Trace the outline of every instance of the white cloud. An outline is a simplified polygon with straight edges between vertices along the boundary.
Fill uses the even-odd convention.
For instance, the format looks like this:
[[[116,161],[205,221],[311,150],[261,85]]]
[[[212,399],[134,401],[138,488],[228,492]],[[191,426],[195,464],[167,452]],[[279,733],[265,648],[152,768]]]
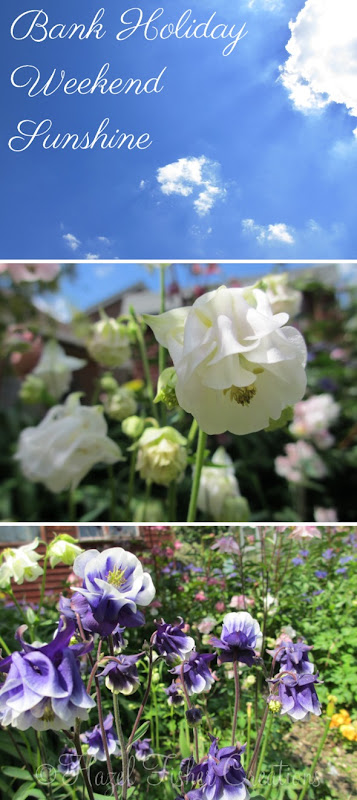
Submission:
[[[108,246],[111,245],[111,242],[109,238],[105,236],[98,236],[97,239],[97,241],[103,244]]]
[[[261,9],[271,11],[280,10],[283,5],[283,0],[249,0],[248,5],[249,8],[260,10]]]
[[[101,279],[106,277],[113,273],[114,269],[114,265],[99,265],[95,267],[94,272],[95,276]]]
[[[295,243],[294,233],[293,229],[288,227],[285,223],[281,223],[269,224],[265,226],[257,224],[253,219],[244,219],[242,222],[242,226],[243,232],[253,235],[260,244],[273,243],[279,242],[290,245]]]
[[[188,157],[179,159],[175,162],[159,168],[156,176],[162,193],[166,195],[176,194],[185,197],[192,196],[194,209],[199,216],[204,216],[211,210],[217,199],[224,196],[226,190],[219,175],[219,164],[203,156],[198,157]]]
[[[96,260],[100,258],[99,254],[97,254],[89,252],[84,257],[85,259],[90,260]]]
[[[77,250],[81,243],[79,239],[73,234],[69,233],[62,235],[63,240],[67,243],[68,247],[73,251]]]
[[[281,80],[286,88],[295,107],[305,112],[323,108],[333,102],[343,104],[352,116],[357,116],[357,0],[307,0],[304,6],[298,14],[295,21],[289,23],[291,37],[286,46],[289,56],[285,63],[281,68]]]

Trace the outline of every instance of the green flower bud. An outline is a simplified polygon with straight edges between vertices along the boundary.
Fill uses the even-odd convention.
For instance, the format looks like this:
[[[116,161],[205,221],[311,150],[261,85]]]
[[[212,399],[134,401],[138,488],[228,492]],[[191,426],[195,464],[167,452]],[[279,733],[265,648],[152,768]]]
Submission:
[[[273,713],[279,713],[281,709],[282,705],[282,703],[278,700],[270,700],[269,704],[268,702],[269,710]]]
[[[45,382],[39,377],[32,374],[29,374],[25,379],[22,384],[20,390],[19,395],[22,401],[28,404],[34,404],[43,402],[44,396],[46,392]]]
[[[108,393],[112,394],[116,392],[118,388],[118,384],[114,377],[109,373],[105,373],[100,380],[100,385],[102,390]]]
[[[122,430],[125,435],[132,439],[138,439],[142,434],[144,430],[145,423],[143,419],[137,416],[128,416],[122,423]]]
[[[122,421],[129,417],[130,418],[134,415],[137,409],[137,403],[134,395],[130,390],[120,387],[118,387],[115,393],[109,395],[103,402],[105,413],[111,418],[120,421]]]
[[[176,396],[176,391],[177,375],[174,367],[169,367],[162,372],[158,379],[157,394],[154,401],[156,403],[163,402],[166,406],[169,411],[179,405]]]
[[[90,337],[87,343],[88,351],[93,359],[104,366],[111,367],[118,367],[125,363],[130,357],[130,346],[127,328],[125,324],[118,322],[115,318],[110,318],[103,314],[103,318],[97,322],[92,327]]]

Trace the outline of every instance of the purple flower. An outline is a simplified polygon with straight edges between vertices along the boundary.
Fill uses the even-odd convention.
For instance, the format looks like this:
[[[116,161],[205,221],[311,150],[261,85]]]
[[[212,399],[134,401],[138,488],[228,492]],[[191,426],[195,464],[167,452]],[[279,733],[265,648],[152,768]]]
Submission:
[[[308,557],[309,553],[309,550],[304,549],[299,551],[300,556],[302,556],[304,558]]]
[[[23,650],[15,652],[0,662],[0,671],[7,673],[7,677],[0,689],[0,719],[3,726],[11,725],[25,731],[31,727],[37,730],[55,730],[68,729],[74,725],[76,718],[88,719],[88,710],[95,705],[87,693],[80,675],[78,657],[92,649],[92,642],[70,645],[70,641],[75,631],[75,624],[69,620],[65,626],[62,618],[54,639],[48,644],[41,646],[29,645],[21,638],[28,626],[23,626],[18,629],[16,636],[21,643]]]
[[[203,761],[193,767],[188,777],[189,781],[198,787],[188,792],[187,797],[191,800],[244,800],[248,797],[246,773],[241,763],[241,755],[245,748],[233,746],[218,748],[217,739],[211,736],[212,743],[207,756]]]
[[[211,637],[210,644],[222,651],[219,657],[219,663],[239,661],[249,666],[253,665],[256,654],[254,649],[262,637],[259,624],[248,612],[243,611],[241,612],[231,612],[224,616],[221,638]]]
[[[122,655],[116,656],[117,660],[108,662],[101,673],[98,673],[100,677],[105,676],[105,685],[115,694],[121,693],[127,695],[129,695],[136,691],[140,682],[136,666],[136,662],[140,659],[142,654],[136,655]]]
[[[328,574],[325,570],[316,570],[315,573],[314,573],[317,578],[322,579],[326,578]]]
[[[304,564],[304,562],[303,558],[299,557],[294,557],[291,561],[294,566],[299,566]]]
[[[183,670],[184,681],[189,695],[208,691],[215,680],[208,665],[211,660],[215,658],[215,654],[200,654],[194,651],[182,665],[179,665],[169,671],[172,673],[181,676]]]
[[[180,763],[180,773],[183,778],[187,778],[191,771],[196,765],[196,763],[192,756],[183,759]]]
[[[322,682],[318,680],[318,674],[314,674],[304,673],[299,675],[295,672],[287,673],[283,671],[274,678],[270,680],[274,687],[278,687],[278,695],[281,706],[281,714],[288,714],[293,720],[303,720],[310,712],[316,715],[321,715],[321,707],[319,702],[314,684]],[[276,700],[276,695],[272,694],[268,700]]]
[[[355,560],[355,557],[352,555],[346,555],[348,556],[344,556],[340,557],[339,562],[342,566],[343,565],[350,562]]]
[[[137,760],[144,761],[148,759],[153,753],[153,751],[150,745],[151,739],[147,738],[134,742],[133,746]]]
[[[336,569],[336,574],[340,574],[345,575],[347,573],[347,569],[346,567],[343,567]]]
[[[168,705],[179,705],[184,702],[181,685],[174,681],[173,680],[169,687],[164,689],[164,690],[168,697]]]
[[[333,548],[328,548],[322,553],[322,557],[326,560],[328,560],[332,559],[334,555],[334,551]]]
[[[185,658],[187,654],[193,650],[195,646],[194,639],[183,632],[184,622],[182,618],[180,624],[176,625],[167,624],[162,620],[153,636],[153,641],[155,648],[160,655],[165,657],[168,664],[172,664]]]
[[[64,747],[61,752],[59,758],[58,768],[59,772],[66,776],[73,777],[79,773],[80,769],[80,763],[78,755],[75,749],[70,747]]]
[[[96,760],[105,761],[106,757],[101,729],[99,724],[91,729],[80,735],[82,742],[88,746],[87,754],[94,757]],[[113,716],[110,712],[103,721],[107,741],[108,749],[110,755],[117,755],[121,752],[118,747],[118,740],[113,725]]]
[[[324,592],[324,590],[322,589],[317,590],[313,591],[313,596],[318,596]]]
[[[216,540],[215,544],[211,546],[212,551],[217,549],[220,553],[225,554],[240,554],[240,549],[238,544],[233,536],[223,536]]]
[[[313,665],[309,660],[309,652],[313,647],[306,644],[301,640],[295,643],[290,640],[285,642],[280,645],[273,651],[268,650],[267,652],[275,659],[275,661],[280,663],[282,670],[295,671],[297,674],[312,673],[314,668]]]
[[[194,706],[186,710],[185,715],[188,722],[192,727],[196,727],[197,726],[201,723],[202,717],[202,712],[200,708]]]
[[[106,549],[101,554],[96,550],[87,550],[76,558],[73,567],[74,573],[83,579],[83,586],[76,591],[82,594],[89,605],[95,621],[105,626],[106,631],[110,633],[119,625],[126,627],[133,627],[144,624],[144,615],[137,609],[137,605],[145,606],[150,604],[156,594],[150,575],[143,571],[142,565],[135,555],[118,547]]]

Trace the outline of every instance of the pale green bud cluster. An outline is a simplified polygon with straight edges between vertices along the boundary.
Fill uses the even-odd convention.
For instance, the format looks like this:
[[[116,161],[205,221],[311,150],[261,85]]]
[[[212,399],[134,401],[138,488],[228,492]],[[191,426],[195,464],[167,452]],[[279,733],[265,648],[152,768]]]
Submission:
[[[157,428],[153,427],[145,429],[139,440],[138,445],[138,451],[136,469],[140,471],[140,476],[147,481],[167,486],[173,481],[179,480],[182,476],[187,464],[187,455],[185,447],[187,440],[177,431],[171,427],[167,426],[162,428]]]

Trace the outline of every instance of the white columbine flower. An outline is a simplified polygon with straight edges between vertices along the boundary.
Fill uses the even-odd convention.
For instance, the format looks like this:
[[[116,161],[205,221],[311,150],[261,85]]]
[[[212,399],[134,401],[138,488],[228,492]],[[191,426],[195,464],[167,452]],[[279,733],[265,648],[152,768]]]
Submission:
[[[130,345],[129,338],[127,334],[126,326],[115,319],[103,314],[103,319],[93,324],[87,346],[89,352],[92,358],[100,364],[109,367],[118,367],[125,363],[130,357]]]
[[[177,373],[176,395],[180,406],[194,416],[202,429],[209,434],[218,434],[228,430],[236,434],[244,434],[267,428],[272,420],[278,420],[287,407],[294,404],[303,397],[306,385],[306,347],[302,336],[295,328],[285,326],[289,316],[284,313],[273,315],[266,293],[253,287],[231,288],[221,287],[197,299],[190,308],[179,308],[157,316],[145,315],[145,320],[152,328],[159,343],[168,348]]]
[[[5,588],[10,585],[12,578],[17,584],[21,584],[25,581],[33,581],[43,573],[43,569],[37,564],[41,557],[36,551],[40,539],[36,538],[33,542],[13,549],[8,547],[3,554],[4,559],[0,567],[0,588]]]
[[[120,448],[107,435],[107,425],[104,418],[102,406],[93,407],[81,406],[78,393],[68,395],[65,403],[51,408],[38,426],[24,429],[20,436],[17,452],[15,457],[20,463],[22,471],[26,478],[34,482],[41,482],[51,491],[55,493],[76,488],[87,473],[100,461],[110,465],[122,459]]]
[[[262,280],[271,306],[274,313],[286,312],[291,317],[295,316],[300,312],[302,303],[302,294],[300,291],[293,289],[289,283],[289,277],[288,273],[281,273],[276,275],[272,274],[265,276]]]
[[[232,460],[223,447],[219,447],[214,454],[211,460],[218,467],[202,467],[197,504],[199,509],[206,514],[210,515],[209,518],[218,521],[222,518],[221,514],[223,506],[227,498],[236,498],[241,496],[238,482],[236,477]]]
[[[81,549],[73,538],[65,534],[63,534],[55,538],[50,544],[47,551],[47,556],[50,561],[51,568],[55,567],[58,563],[63,563],[68,566],[71,566],[74,562],[75,558],[83,552],[82,547]]]
[[[38,376],[43,382],[49,394],[56,400],[60,399],[69,389],[73,372],[85,366],[86,361],[75,357],[67,356],[64,350],[54,339],[45,344],[39,361],[32,374]]]

